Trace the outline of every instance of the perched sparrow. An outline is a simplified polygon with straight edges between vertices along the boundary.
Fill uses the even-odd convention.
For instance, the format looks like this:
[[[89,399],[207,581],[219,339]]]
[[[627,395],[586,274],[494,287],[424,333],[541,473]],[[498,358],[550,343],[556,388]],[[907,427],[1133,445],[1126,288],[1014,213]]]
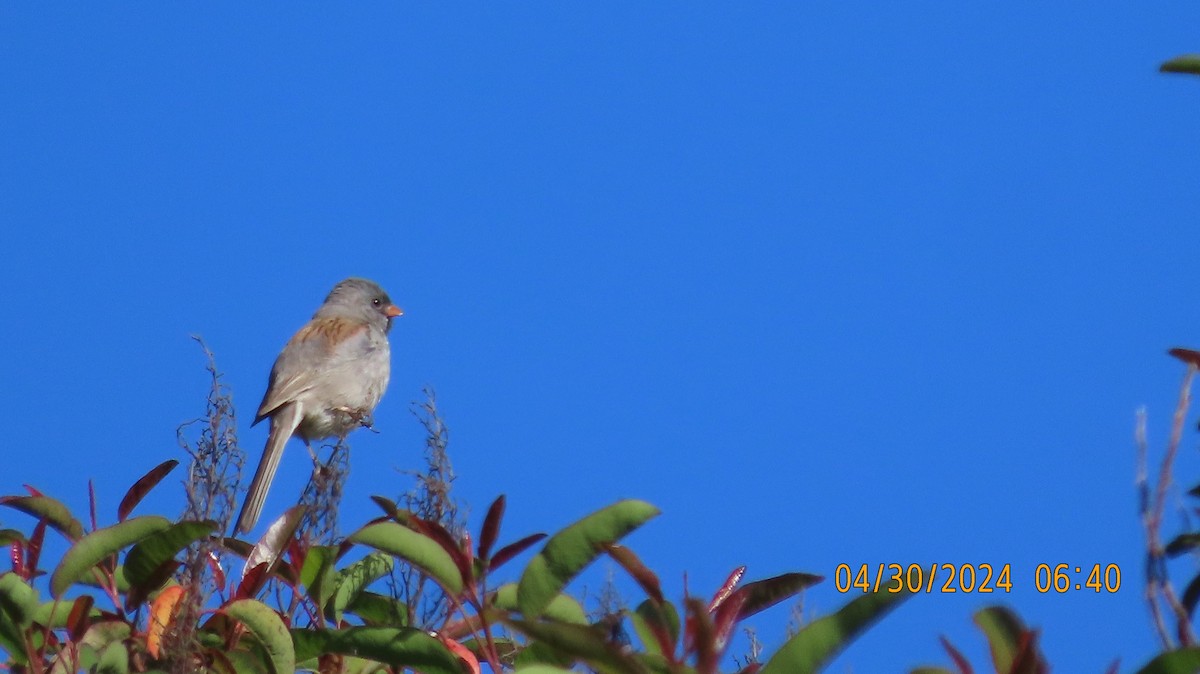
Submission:
[[[295,434],[311,449],[311,441],[334,437],[343,438],[357,426],[364,425],[386,389],[390,373],[390,351],[387,336],[393,318],[404,314],[375,282],[351,277],[337,284],[308,323],[291,338],[276,360],[270,375],[269,384],[254,423],[270,417],[270,430],[266,445],[239,517],[236,532],[246,533],[256,525],[287,440]]]

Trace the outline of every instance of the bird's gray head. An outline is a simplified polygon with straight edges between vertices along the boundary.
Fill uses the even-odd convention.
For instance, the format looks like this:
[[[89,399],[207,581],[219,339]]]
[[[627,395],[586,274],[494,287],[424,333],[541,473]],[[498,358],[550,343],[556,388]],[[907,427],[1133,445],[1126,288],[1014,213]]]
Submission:
[[[331,291],[314,317],[341,316],[355,318],[377,325],[386,331],[390,328],[392,318],[403,315],[403,311],[394,304],[386,292],[375,282],[360,278],[349,278],[338,283]]]

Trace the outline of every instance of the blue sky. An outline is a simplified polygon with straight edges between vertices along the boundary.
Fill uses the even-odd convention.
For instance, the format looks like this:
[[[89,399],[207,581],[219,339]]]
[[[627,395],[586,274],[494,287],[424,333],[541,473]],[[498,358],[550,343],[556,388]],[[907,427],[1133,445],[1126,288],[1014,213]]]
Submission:
[[[750,578],[797,570],[832,576],[837,563],[1011,563],[1012,594],[918,596],[866,635],[829,671],[892,671],[947,661],[936,640],[944,633],[982,665],[983,644],[969,621],[972,611],[1000,599],[1042,630],[1045,650],[1059,671],[1101,671],[1117,656],[1129,672],[1157,649],[1141,597],[1142,536],[1134,508],[1133,412],[1149,406],[1152,449],[1160,453],[1182,368],[1163,355],[1168,346],[1200,344],[1193,300],[1200,235],[1195,177],[1200,81],[1156,74],[1159,61],[1200,47],[1194,3],[974,4],[924,2],[758,6],[685,3],[287,6],[137,3],[120,7],[4,5],[0,10],[0,284],[5,312],[1,398],[9,469],[0,474],[0,494],[31,484],[84,509],[87,478],[95,478],[102,512],[112,513],[127,484],[177,451],[175,426],[202,413],[206,379],[192,333],[207,339],[240,406],[244,446],[256,459],[267,430],[248,427],[274,356],[339,278],[357,274],[378,280],[407,312],[393,330],[393,383],[376,416],[381,433],[356,435],[344,523],[375,515],[368,494],[397,494],[410,484],[398,471],[418,467],[422,433],[407,408],[433,385],[450,427],[458,490],[478,518],[497,494],[509,494],[508,535],[554,529],[623,496],[650,500],[665,513],[628,541],[679,595],[685,570],[692,588],[715,588],[733,566],[748,564]],[[1035,565],[1119,563],[1124,583],[1116,595],[1040,595],[1032,588]],[[265,510],[279,513],[307,478],[309,460],[292,444]],[[822,615],[848,601],[829,581],[807,593],[805,608]],[[1188,432],[1178,474],[1185,487],[1200,481],[1195,432]],[[786,610],[755,621],[769,649],[783,637]],[[179,489],[162,488],[150,505],[172,513],[182,505]]]

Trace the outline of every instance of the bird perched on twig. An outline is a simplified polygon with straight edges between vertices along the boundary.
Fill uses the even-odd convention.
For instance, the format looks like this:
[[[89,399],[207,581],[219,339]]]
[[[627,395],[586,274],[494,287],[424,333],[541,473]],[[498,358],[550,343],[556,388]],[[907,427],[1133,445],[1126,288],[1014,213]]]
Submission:
[[[366,279],[350,278],[337,284],[308,323],[291,338],[275,361],[264,398],[258,410],[254,423],[270,418],[270,430],[266,445],[239,516],[236,531],[245,534],[256,524],[288,438],[294,435],[302,439],[312,454],[311,442],[332,437],[343,438],[357,426],[370,426],[370,416],[386,389],[390,375],[390,350],[387,336],[393,318],[404,315],[379,285]]]

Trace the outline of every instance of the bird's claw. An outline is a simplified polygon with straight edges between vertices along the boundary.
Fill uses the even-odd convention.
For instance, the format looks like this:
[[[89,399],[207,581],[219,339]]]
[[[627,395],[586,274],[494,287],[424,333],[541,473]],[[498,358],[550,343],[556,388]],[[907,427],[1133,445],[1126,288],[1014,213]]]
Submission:
[[[373,424],[373,417],[366,411],[359,409],[354,409],[342,406],[334,410],[345,414],[356,424],[373,432],[378,433]]]

